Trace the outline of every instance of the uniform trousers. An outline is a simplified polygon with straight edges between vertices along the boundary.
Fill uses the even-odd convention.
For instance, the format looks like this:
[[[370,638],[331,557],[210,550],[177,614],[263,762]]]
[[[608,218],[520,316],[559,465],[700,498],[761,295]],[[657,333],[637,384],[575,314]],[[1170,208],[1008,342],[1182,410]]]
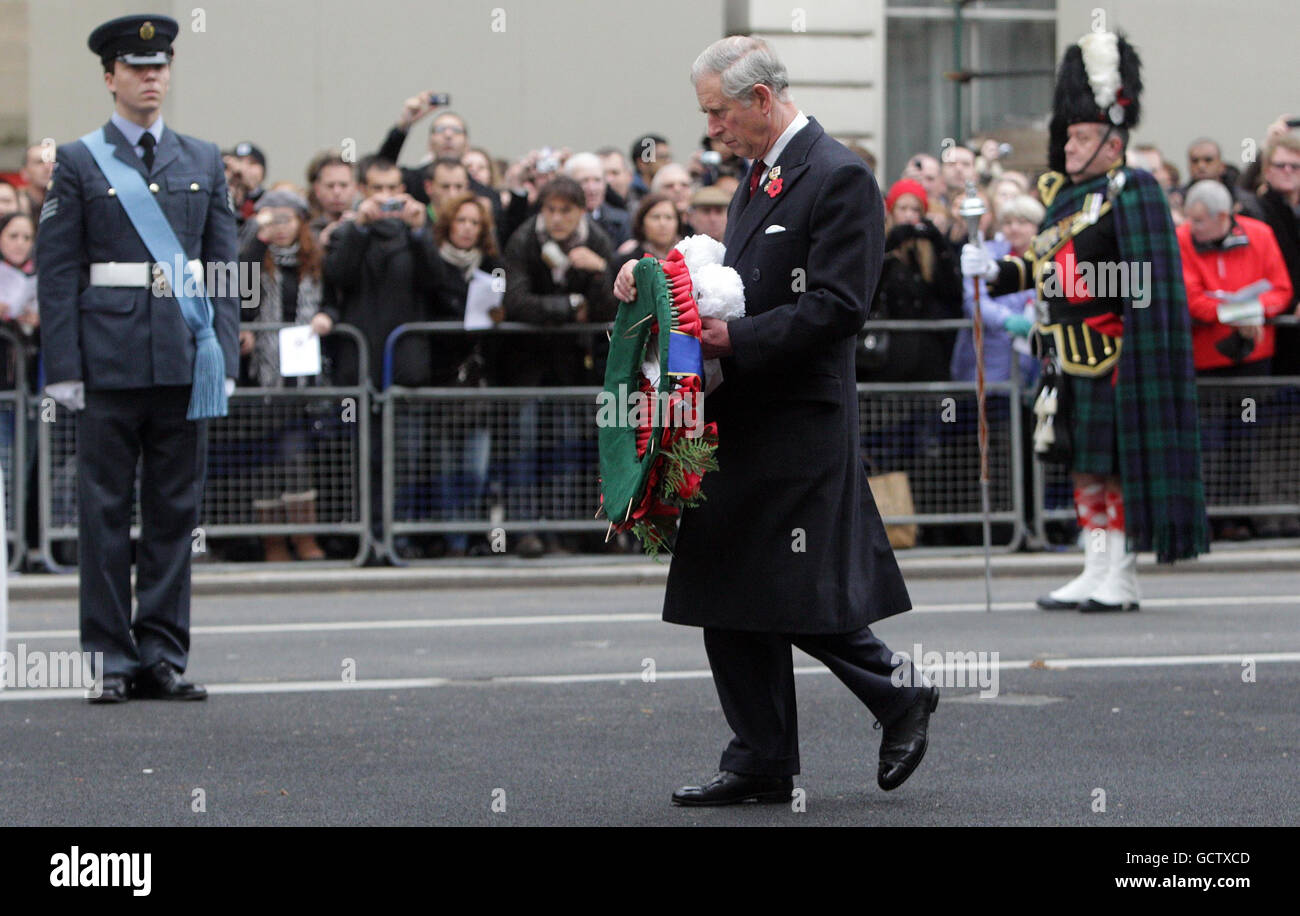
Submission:
[[[183,672],[187,666],[189,645],[192,541],[199,519],[206,466],[206,422],[186,420],[191,386],[161,386],[139,389],[85,391],[85,409],[78,415],[78,461],[80,614],[82,650],[103,653],[103,674],[129,676],[164,659]],[[138,463],[140,467],[140,535],[136,550],[138,612],[132,621],[130,530]]]

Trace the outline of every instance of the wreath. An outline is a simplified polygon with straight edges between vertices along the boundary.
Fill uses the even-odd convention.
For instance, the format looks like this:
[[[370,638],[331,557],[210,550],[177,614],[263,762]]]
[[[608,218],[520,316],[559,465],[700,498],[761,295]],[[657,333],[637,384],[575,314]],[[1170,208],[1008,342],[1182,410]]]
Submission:
[[[611,522],[607,538],[620,531],[631,531],[651,558],[669,551],[681,510],[704,502],[703,475],[718,468],[715,456],[718,442],[716,424],[701,423],[706,371],[701,349],[701,314],[725,319],[743,314],[743,286],[733,269],[722,267],[723,246],[707,237],[697,236],[682,241],[666,259],[643,257],[633,270],[638,298],[620,307],[611,334],[604,386],[599,399],[598,432],[601,510]]]

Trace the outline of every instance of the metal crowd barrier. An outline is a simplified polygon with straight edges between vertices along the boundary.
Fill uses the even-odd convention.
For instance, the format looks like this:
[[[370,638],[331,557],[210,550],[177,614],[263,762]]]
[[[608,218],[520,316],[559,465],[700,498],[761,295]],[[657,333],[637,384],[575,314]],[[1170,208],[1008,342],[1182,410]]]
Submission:
[[[392,384],[393,355],[400,338],[416,335],[451,335],[478,338],[526,335],[604,337],[612,325],[596,324],[546,327],[504,321],[490,329],[468,331],[458,322],[420,322],[399,326],[387,339],[384,356],[383,427],[383,527],[386,553],[395,560],[399,555],[397,542],[413,535],[439,534],[457,539],[499,531],[505,534],[507,547],[524,534],[550,532],[604,532],[609,522],[594,519],[599,500],[596,410],[597,386],[557,387],[411,388]]]
[[[9,546],[8,570],[19,569],[26,554],[26,500],[28,473],[35,457],[30,454],[29,428],[33,420],[29,415],[29,399],[26,393],[28,364],[23,338],[8,328],[0,328],[0,339],[5,343],[0,348],[0,357],[7,363],[4,370],[13,380],[13,388],[0,390],[0,466],[4,473],[5,514],[4,523],[5,536]]]
[[[1202,377],[1197,381],[1202,470],[1208,514],[1211,518],[1300,516],[1300,377],[1259,376],[1224,378]],[[1049,541],[1046,526],[1050,522],[1072,522],[1075,518],[1072,483],[1067,469],[1035,461],[1033,480],[1034,532],[1042,543]]]
[[[607,522],[593,518],[598,501],[595,386],[524,388],[371,388],[365,340],[355,328],[339,325],[333,333],[359,347],[359,383],[348,386],[238,389],[228,418],[209,424],[208,479],[201,524],[204,537],[340,534],[357,538],[356,563],[363,562],[377,538],[393,558],[401,538],[434,534],[460,541],[500,529],[510,540],[529,532],[604,532]],[[859,444],[868,473],[904,472],[916,511],[885,516],[886,524],[919,524],[923,531],[967,527],[955,540],[977,538],[980,510],[976,385],[968,382],[859,383]],[[1204,476],[1210,515],[1300,516],[1300,378],[1203,379],[1199,384]],[[65,568],[55,545],[76,540],[76,423],[49,398],[30,398],[19,388],[0,392],[0,459],[7,475],[6,527],[15,566],[23,554],[25,477],[16,458],[30,446],[25,423],[4,423],[29,414],[36,428],[40,557],[51,571]],[[987,383],[992,518],[996,549],[1005,552],[1048,543],[1047,524],[1073,521],[1072,490],[1066,471],[1033,460],[1028,489],[1025,485],[1029,396],[1013,359],[1011,380]],[[608,324],[546,328],[510,323],[471,333],[455,322],[404,324],[387,341],[383,377],[392,380],[392,353],[400,337],[417,334],[535,335],[605,334]],[[307,488],[316,490],[316,521],[262,516],[253,501]],[[955,330],[967,322],[871,321],[869,328],[890,332]],[[286,324],[245,324],[240,330],[277,330]],[[370,426],[372,411],[383,413],[378,431]],[[17,351],[18,337],[0,330]]]
[[[364,338],[354,327],[336,324],[329,338],[347,339],[358,348],[359,384],[272,388],[246,387],[235,390],[227,417],[208,423],[207,475],[204,502],[196,538],[196,555],[205,551],[210,538],[307,534],[355,535],[359,544],[353,563],[363,563],[370,546],[370,411],[369,360]],[[39,504],[42,561],[52,571],[65,571],[67,565],[54,546],[77,539],[77,425],[74,414],[43,396],[38,426]],[[244,323],[239,330],[272,333],[291,325],[280,323]],[[138,476],[134,510],[131,537],[139,537]],[[279,501],[286,507],[284,514],[254,503]],[[310,519],[301,495],[315,490]],[[280,500],[285,493],[300,497],[295,500]]]
[[[543,388],[410,388],[392,385],[383,392],[384,528],[386,550],[395,557],[395,540],[413,535],[481,535],[499,529],[510,535],[548,531],[604,531],[608,522],[592,519],[599,502],[596,432],[597,387]],[[919,524],[929,529],[945,526],[976,526],[981,520],[975,383],[859,384],[860,444],[871,473],[906,472],[916,512],[885,517],[886,524]],[[1016,414],[1022,398],[1018,370],[1012,380],[987,384],[992,516],[998,550],[1015,551],[1023,541],[1025,510],[1021,425]],[[412,334],[538,334],[535,325],[505,325],[469,332],[455,322],[407,324],[395,330],[385,346],[385,380],[391,379],[392,354],[399,339]],[[940,322],[878,322],[883,331],[941,331],[965,327],[963,320]],[[552,334],[605,332],[606,324],[545,329]]]

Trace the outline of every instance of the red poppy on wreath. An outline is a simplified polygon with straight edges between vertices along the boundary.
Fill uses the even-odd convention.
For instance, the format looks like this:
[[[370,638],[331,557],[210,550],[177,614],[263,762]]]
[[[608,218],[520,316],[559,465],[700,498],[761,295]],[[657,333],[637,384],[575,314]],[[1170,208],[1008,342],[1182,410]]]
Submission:
[[[684,500],[691,500],[698,496],[701,488],[702,474],[694,472],[688,471],[683,474],[683,481],[678,487],[677,493],[678,497]]]
[[[765,189],[766,192],[770,198],[775,198],[781,191],[783,184],[783,179],[778,177],[768,183]]]

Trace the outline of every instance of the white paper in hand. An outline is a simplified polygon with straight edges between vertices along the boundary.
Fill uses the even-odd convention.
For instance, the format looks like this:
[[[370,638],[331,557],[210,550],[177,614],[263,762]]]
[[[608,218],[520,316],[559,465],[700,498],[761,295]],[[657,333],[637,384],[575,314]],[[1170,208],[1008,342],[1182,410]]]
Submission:
[[[469,280],[464,320],[464,327],[468,330],[491,328],[494,323],[490,314],[491,310],[501,305],[504,293],[495,289],[495,277],[481,270],[476,270]]]
[[[321,358],[320,339],[310,325],[300,325],[279,330],[280,373],[284,377],[294,377],[318,375],[321,371]]]

